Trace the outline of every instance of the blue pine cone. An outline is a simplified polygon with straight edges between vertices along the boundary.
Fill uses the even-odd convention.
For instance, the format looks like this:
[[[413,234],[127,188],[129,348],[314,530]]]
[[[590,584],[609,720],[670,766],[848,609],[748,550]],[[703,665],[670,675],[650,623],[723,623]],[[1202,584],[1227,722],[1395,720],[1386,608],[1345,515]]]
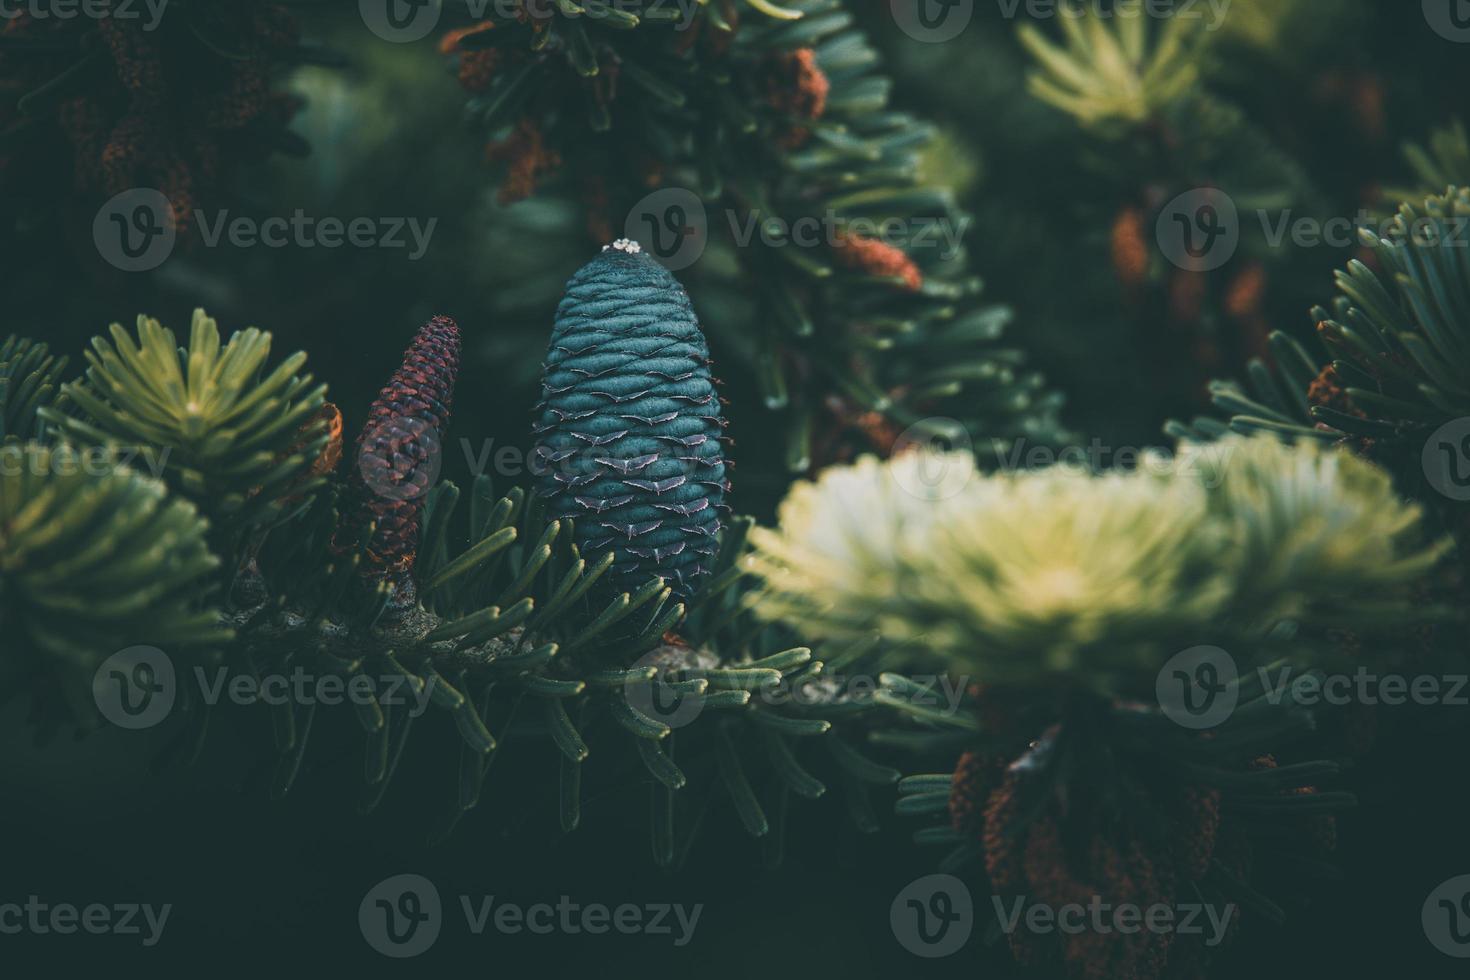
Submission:
[[[554,517],[574,519],[577,544],[589,560],[612,548],[611,584],[619,590],[636,589],[658,574],[680,599],[689,597],[712,566],[728,488],[720,400],[711,374],[708,348],[685,290],[667,270],[633,243],[621,239],[579,270],[569,281],[558,311],[544,368],[533,461],[538,490]]]

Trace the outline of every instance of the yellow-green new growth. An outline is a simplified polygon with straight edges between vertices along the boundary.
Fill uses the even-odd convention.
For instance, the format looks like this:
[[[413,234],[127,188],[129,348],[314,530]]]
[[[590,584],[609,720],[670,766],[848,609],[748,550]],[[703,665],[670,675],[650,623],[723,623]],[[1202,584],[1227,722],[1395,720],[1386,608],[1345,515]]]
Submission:
[[[899,640],[930,645],[950,662],[974,667],[989,681],[1023,682],[1041,673],[1077,673],[1110,688],[1113,674],[1151,666],[1168,646],[1202,635],[1231,599],[1231,579],[1220,559],[1227,546],[1228,529],[1209,519],[1206,493],[1195,483],[1116,473],[1096,477],[1078,469],[1055,467],[989,479],[983,506],[970,508],[907,542],[899,554],[910,586],[890,603],[883,622],[884,633]]]
[[[1099,128],[1144,122],[1189,92],[1198,80],[1199,20],[1174,16],[1160,19],[1161,26],[1152,32],[1141,1],[1119,3],[1109,19],[1073,11],[1058,17],[1066,36],[1066,46],[1056,44],[1030,23],[1018,28],[1019,40],[1038,63],[1038,69],[1028,75],[1028,89],[1036,97],[1074,116],[1083,126]]]
[[[223,521],[258,519],[287,487],[299,495],[303,488],[295,484],[328,440],[325,428],[304,440],[300,428],[323,405],[326,385],[314,385],[311,375],[297,375],[307,360],[304,353],[295,354],[267,373],[272,336],[254,327],[234,333],[224,345],[215,321],[198,309],[193,316],[188,347],[180,350],[173,332],[150,317],[137,317],[137,341],[118,323],[110,327],[111,341],[97,337],[86,355],[89,367],[84,380],[64,385],[63,392],[85,414],[81,419],[49,409],[41,413],[79,443],[145,447],[157,454],[171,483],[202,508]]]
[[[1414,178],[1414,184],[1385,186],[1380,196],[1381,203],[1389,209],[1397,208],[1401,203],[1418,204],[1445,191],[1446,187],[1465,187],[1470,184],[1470,136],[1462,120],[1457,118],[1432,130],[1424,143],[1410,141],[1403,147],[1403,157]]]

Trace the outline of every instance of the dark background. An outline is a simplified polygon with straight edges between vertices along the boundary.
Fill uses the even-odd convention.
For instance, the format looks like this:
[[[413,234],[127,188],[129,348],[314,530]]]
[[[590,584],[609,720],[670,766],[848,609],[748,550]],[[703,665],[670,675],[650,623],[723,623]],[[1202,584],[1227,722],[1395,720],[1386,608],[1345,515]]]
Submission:
[[[962,952],[943,960],[921,961],[895,942],[887,919],[892,898],[909,882],[932,871],[937,855],[907,842],[911,822],[890,817],[880,835],[858,836],[835,803],[795,804],[785,863],[779,870],[763,867],[760,848],[727,813],[715,807],[682,874],[661,874],[649,858],[645,783],[596,788],[608,775],[597,759],[588,760],[582,828],[567,836],[557,828],[554,750],[544,740],[506,745],[491,771],[479,809],[467,816],[449,844],[426,847],[427,828],[452,787],[454,738],[417,735],[383,806],[369,818],[355,813],[359,759],[355,744],[324,731],[314,735],[313,763],[287,801],[272,802],[263,781],[244,777],[270,740],[262,718],[245,716],[215,732],[204,762],[193,769],[151,774],[147,762],[157,734],[128,734],[35,748],[26,743],[17,711],[0,716],[7,748],[1,762],[4,901],[23,901],[33,893],[52,903],[137,902],[175,905],[159,946],[142,950],[139,936],[0,936],[0,962],[30,977],[42,968],[89,966],[185,976],[272,970],[295,977],[332,969],[367,976],[405,968],[569,977],[581,971],[741,978],[753,976],[1015,976],[1002,949],[986,949],[977,933]],[[1462,965],[1436,952],[1423,937],[1419,911],[1432,888],[1470,867],[1464,824],[1466,792],[1459,746],[1438,735],[1400,733],[1342,782],[1360,795],[1361,807],[1338,819],[1343,882],[1311,888],[1315,901],[1279,928],[1251,919],[1218,975],[1224,977],[1382,976],[1430,978],[1464,976]],[[668,936],[470,934],[458,912],[458,894],[527,906],[537,902],[704,904],[692,943],[680,950]],[[364,943],[357,925],[358,904],[373,884],[400,873],[421,874],[435,883],[446,905],[446,926],[431,951],[401,964],[382,959]],[[978,888],[977,922],[994,913]]]

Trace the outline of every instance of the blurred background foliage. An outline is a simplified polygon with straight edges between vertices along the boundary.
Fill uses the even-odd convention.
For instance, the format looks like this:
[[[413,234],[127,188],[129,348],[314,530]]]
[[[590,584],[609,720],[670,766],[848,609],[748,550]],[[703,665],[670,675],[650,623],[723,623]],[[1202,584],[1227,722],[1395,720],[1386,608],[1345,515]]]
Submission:
[[[1205,381],[1238,373],[1255,340],[1272,328],[1310,336],[1309,308],[1322,301],[1323,285],[1357,248],[1274,246],[1260,235],[1254,208],[1323,220],[1386,210],[1382,187],[1419,187],[1402,151],[1465,112],[1462,92],[1470,73],[1463,51],[1428,30],[1420,5],[1338,0],[1232,0],[1213,32],[1207,4],[1189,5],[1198,18],[1189,32],[1198,79],[1179,102],[1164,109],[1159,127],[1178,134],[1159,143],[1150,124],[1108,136],[1086,132],[1075,118],[1029,94],[1026,76],[1033,66],[1001,4],[979,3],[961,44],[926,44],[884,27],[882,4],[865,14],[890,56],[899,101],[937,118],[954,147],[983,177],[967,185],[965,204],[977,217],[969,246],[999,300],[1015,305],[1020,330],[1045,373],[1068,397],[1070,422],[1109,445],[1137,445],[1154,437],[1160,416],[1191,412],[1206,403]],[[1161,262],[1152,239],[1154,209],[1184,190],[1216,185],[1234,198],[1241,212],[1243,241],[1235,258],[1203,285]],[[1146,274],[1119,272],[1114,243],[1124,214],[1140,211],[1152,261]],[[1260,299],[1230,310],[1231,285],[1246,293],[1245,274]],[[1032,22],[1039,33],[1059,43],[1063,35],[1052,17]]]
[[[1264,241],[1252,209],[1323,219],[1385,208],[1381,188],[1420,185],[1402,152],[1456,117],[1470,69],[1458,49],[1430,33],[1417,6],[1349,0],[1234,0],[1215,31],[1207,7],[1184,33],[1192,82],[1144,122],[1101,133],[1027,91],[1035,62],[1017,36],[1030,5],[979,4],[966,31],[951,44],[922,44],[896,29],[885,4],[856,12],[887,59],[895,105],[940,124],[941,137],[924,157],[925,177],[951,184],[975,220],[968,237],[972,268],[987,280],[985,299],[1015,309],[1007,340],[1023,347],[1067,400],[1066,423],[1111,445],[1144,445],[1155,439],[1161,420],[1200,409],[1207,380],[1236,373],[1271,328],[1308,334],[1308,311],[1352,250]],[[291,127],[311,151],[240,170],[229,203],[231,214],[386,215],[438,220],[427,255],[410,262],[407,249],[183,248],[154,276],[122,274],[101,261],[90,241],[91,201],[67,195],[48,222],[11,241],[2,289],[8,330],[45,338],[59,351],[71,350],[115,318],[140,310],[177,323],[202,304],[228,325],[256,324],[332,365],[328,380],[343,406],[367,404],[380,365],[390,362],[405,330],[435,312],[450,313],[467,325],[469,376],[495,379],[462,394],[475,435],[522,446],[545,334],[561,285],[592,247],[577,207],[553,196],[500,206],[481,134],[463,120],[463,98],[445,61],[420,44],[391,44],[366,33],[356,21],[305,9],[303,34],[346,56],[346,67],[309,65],[294,71],[289,87],[305,101]],[[1152,218],[1164,200],[1199,186],[1219,186],[1237,200],[1246,230],[1240,253],[1220,271],[1202,276],[1173,269],[1152,244]],[[738,487],[741,510],[767,514],[782,490],[777,422],[759,411],[732,410],[732,435],[758,460]],[[735,406],[758,406],[761,394],[751,386],[726,392]],[[1033,24],[1053,44],[1063,40],[1053,17]],[[1128,249],[1141,244],[1149,256],[1142,268],[1129,267]]]
[[[1207,380],[1236,373],[1272,328],[1308,335],[1308,312],[1353,249],[1269,243],[1252,209],[1323,220],[1386,207],[1381,188],[1419,185],[1402,151],[1453,120],[1470,70],[1458,49],[1429,33],[1418,7],[1351,0],[1234,0],[1215,31],[1202,4],[1186,64],[1198,79],[1145,123],[1102,134],[1027,91],[1035,63],[1017,36],[1029,5],[976,4],[971,24],[952,44],[922,44],[896,29],[884,4],[857,13],[887,58],[895,105],[940,124],[941,137],[925,157],[926,177],[951,184],[974,219],[967,241],[973,269],[987,280],[985,299],[1015,309],[1007,340],[1025,348],[1066,401],[1066,423],[1113,446],[1154,442],[1162,420],[1201,409]],[[305,100],[291,128],[311,149],[304,157],[275,156],[263,167],[241,168],[229,205],[231,214],[390,215],[438,221],[426,256],[410,262],[407,249],[183,248],[154,276],[123,274],[104,263],[91,245],[89,202],[69,196],[49,223],[14,239],[3,284],[8,330],[45,338],[58,351],[71,350],[115,318],[140,310],[177,323],[202,304],[228,325],[270,328],[283,347],[306,349],[332,364],[329,379],[342,406],[367,404],[380,364],[389,363],[404,331],[436,311],[456,316],[467,326],[469,376],[495,379],[464,391],[466,430],[523,447],[543,342],[561,285],[592,248],[577,207],[556,197],[499,205],[481,134],[463,120],[463,98],[445,62],[421,44],[391,44],[366,33],[355,21],[306,11],[304,33],[347,55],[346,67],[304,66],[292,75],[289,88]],[[1152,220],[1163,201],[1200,186],[1218,186],[1236,198],[1245,230],[1240,253],[1221,270],[1205,275],[1183,273],[1162,260],[1152,240]],[[776,421],[757,411],[731,410],[733,436],[758,460],[738,487],[740,509],[766,515],[783,489]],[[725,392],[735,406],[759,406],[760,393],[751,386]],[[1054,18],[1034,21],[1040,34],[1061,43]],[[1143,268],[1128,267],[1130,246],[1148,251]]]

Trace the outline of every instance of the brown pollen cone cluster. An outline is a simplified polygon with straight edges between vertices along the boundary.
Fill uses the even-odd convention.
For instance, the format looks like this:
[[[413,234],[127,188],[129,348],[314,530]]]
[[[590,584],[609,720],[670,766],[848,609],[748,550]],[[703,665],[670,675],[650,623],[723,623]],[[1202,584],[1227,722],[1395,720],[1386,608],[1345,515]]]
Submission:
[[[899,248],[879,239],[842,232],[837,235],[834,244],[834,252],[839,262],[846,268],[869,275],[902,280],[903,287],[916,292],[923,286],[923,277],[919,268],[908,255]]]
[[[326,402],[299,427],[296,438],[289,447],[279,455],[278,460],[282,462],[301,452],[324,434],[328,437],[308,468],[293,481],[291,489],[295,491],[287,495],[281,502],[283,506],[290,507],[300,503],[304,498],[300,491],[308,483],[329,478],[338,470],[343,453],[343,417],[337,406],[331,402]]]
[[[1125,207],[1117,215],[1110,233],[1110,254],[1118,281],[1125,289],[1136,290],[1144,284],[1148,273],[1150,252],[1145,230],[1144,218],[1141,210],[1135,207]]]
[[[1210,879],[1220,871],[1240,881],[1248,881],[1262,844],[1251,836],[1242,818],[1230,817],[1224,791],[1194,784],[1133,791],[1158,818],[1148,826],[1098,820],[1096,808],[1049,789],[1043,798],[1028,792],[1031,775],[998,757],[971,752],[962,756],[955,771],[950,800],[950,823],[957,832],[982,844],[988,888],[1004,909],[1022,912],[1006,937],[1014,957],[1021,965],[1077,980],[1202,980],[1219,948],[1210,930],[1097,928],[1089,917],[1082,929],[1030,929],[1025,911],[1039,904],[1058,916],[1065,907],[1101,908],[1104,924],[1115,924],[1111,910],[1166,907],[1179,916],[1181,907],[1200,903],[1202,893],[1217,894]],[[1331,816],[1311,815],[1287,823],[1283,846],[1294,853],[1324,855],[1335,848],[1335,822]],[[1227,940],[1236,933],[1241,909],[1228,897],[1208,900]],[[1252,769],[1275,768],[1275,759],[1267,755],[1249,764]],[[1313,786],[1284,791],[1291,795],[1315,794]]]
[[[1366,413],[1352,400],[1336,367],[1329,363],[1309,385],[1307,395],[1309,404],[1332,409],[1357,418],[1367,418]],[[1348,435],[1342,440],[1352,451],[1369,459],[1375,459],[1378,442],[1373,437],[1358,435]],[[1324,423],[1318,423],[1319,430],[1328,428]]]
[[[496,198],[502,205],[526,200],[535,193],[540,179],[562,167],[562,157],[551,145],[535,113],[528,111],[517,120],[510,134],[503,139],[489,142],[484,149],[486,162],[504,165],[505,174]],[[440,53],[457,59],[456,75],[460,85],[468,94],[477,95],[488,92],[502,71],[524,61],[524,55],[517,51],[477,46],[476,38],[497,28],[493,21],[485,21],[450,31],[439,40]],[[607,89],[615,83],[615,65],[609,65],[603,76],[592,81],[599,98],[610,98]],[[518,11],[518,19],[538,30],[546,29],[549,18],[535,19],[522,6]]]
[[[1360,418],[1365,417],[1363,412],[1352,401],[1347,393],[1335,367],[1329,363],[1309,385],[1307,395],[1309,403],[1315,406],[1324,406]]]
[[[440,39],[440,52],[444,55],[458,55],[457,78],[462,88],[470,94],[481,94],[489,89],[502,63],[502,52],[494,48],[477,48],[464,46],[464,41],[494,28],[493,21],[485,21],[474,25],[449,31]]]
[[[527,199],[534,194],[540,177],[559,168],[562,162],[561,156],[547,145],[542,129],[532,118],[525,117],[518,121],[511,135],[503,140],[489,144],[486,148],[486,158],[489,162],[506,164],[506,174],[496,197],[501,204],[509,204]]]
[[[1139,318],[1141,354],[1152,364],[1171,401],[1196,403],[1203,409],[1208,403],[1209,383],[1220,376],[1240,373],[1253,358],[1269,359],[1271,326],[1266,307],[1271,281],[1267,267],[1259,260],[1241,258],[1212,271],[1183,268],[1163,259],[1153,229],[1160,204],[1170,192],[1153,185],[1117,211],[1108,230],[1108,252],[1111,269],[1126,308]]]
[[[35,173],[69,172],[76,187],[83,192],[109,196],[134,188],[155,188],[171,201],[174,223],[184,231],[195,208],[208,198],[235,159],[271,149],[297,107],[294,100],[272,89],[275,74],[297,43],[297,24],[283,6],[268,3],[230,4],[216,2],[179,9],[169,6],[160,17],[116,16],[35,19],[24,14],[0,23],[0,37],[10,43],[0,48],[0,127],[18,117],[14,101],[49,87],[27,108],[28,130],[59,129],[73,156],[66,168],[46,159],[32,162]]]
[[[766,100],[771,107],[794,120],[815,121],[825,114],[831,83],[818,65],[816,52],[808,47],[772,54],[766,59],[765,70]],[[777,142],[785,149],[794,149],[804,144],[810,137],[810,129],[794,122],[778,135]]]

